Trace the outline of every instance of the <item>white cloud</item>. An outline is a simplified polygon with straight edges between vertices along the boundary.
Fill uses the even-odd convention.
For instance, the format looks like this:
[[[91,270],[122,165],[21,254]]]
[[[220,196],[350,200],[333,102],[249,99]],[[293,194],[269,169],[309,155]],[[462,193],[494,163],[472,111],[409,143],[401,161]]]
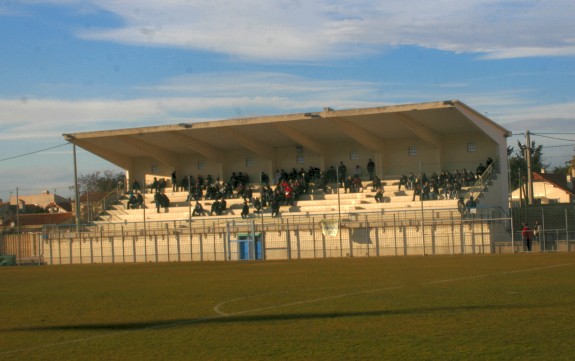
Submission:
[[[173,124],[185,119],[241,117],[281,113],[320,110],[325,106],[344,108],[379,106],[383,104],[378,95],[378,86],[372,83],[344,80],[313,80],[287,74],[258,72],[254,73],[229,72],[221,73],[190,75],[170,79],[159,85],[140,89],[151,95],[129,100],[99,99],[69,100],[55,99],[0,99],[0,140],[58,137],[63,133],[134,127],[163,124]]]
[[[281,73],[249,72],[228,72],[190,75],[168,79],[159,85],[138,89],[147,93],[146,97],[129,100],[97,99],[72,100],[48,99],[0,99],[0,136],[0,140],[61,137],[62,133],[124,128],[163,124],[174,124],[184,120],[207,120],[321,110],[325,105],[338,109],[371,107],[394,103],[404,103],[458,98],[502,125],[516,129],[526,129],[539,121],[547,121],[543,127],[559,128],[571,121],[574,125],[575,103],[563,103],[535,106],[523,97],[528,90],[502,91],[488,90],[484,92],[474,89],[458,88],[454,97],[451,87],[410,90],[399,90],[396,84],[381,84],[351,80],[317,80]]]
[[[99,0],[91,2],[94,6],[117,15],[124,19],[125,25],[117,28],[83,30],[78,33],[82,38],[152,46],[168,46],[209,51],[240,57],[279,61],[306,61],[323,60],[341,56],[359,54],[381,47],[409,44],[455,52],[485,53],[484,58],[499,58],[546,56],[575,56],[575,33],[572,23],[575,12],[575,2],[568,0],[546,1],[503,0],[433,1],[422,0],[390,1],[354,1],[334,0],[313,1],[291,0],[269,1],[265,0],[211,1],[152,0],[130,1]]]

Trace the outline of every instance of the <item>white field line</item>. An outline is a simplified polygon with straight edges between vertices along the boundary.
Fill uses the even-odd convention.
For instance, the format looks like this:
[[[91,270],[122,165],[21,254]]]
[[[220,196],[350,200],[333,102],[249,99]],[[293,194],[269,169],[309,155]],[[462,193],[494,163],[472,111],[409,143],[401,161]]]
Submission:
[[[228,313],[221,311],[221,306],[236,301],[259,296],[253,296],[225,301],[213,307],[213,309],[216,315],[194,319],[169,322],[164,324],[151,326],[144,326],[140,328],[128,330],[110,332],[98,335],[45,344],[27,348],[17,349],[4,351],[0,351],[0,356],[18,354],[16,353],[27,352],[79,343],[115,336],[156,329],[169,328],[212,320],[230,317],[273,309],[277,309],[287,307],[326,301],[341,298],[350,297],[363,294],[374,293],[404,288],[402,286],[393,286],[364,290],[305,300],[245,310],[236,312]],[[483,274],[479,275],[446,279],[422,283],[426,285],[462,281],[484,277],[529,272],[574,265],[572,263],[556,265],[501,272],[488,275]]]

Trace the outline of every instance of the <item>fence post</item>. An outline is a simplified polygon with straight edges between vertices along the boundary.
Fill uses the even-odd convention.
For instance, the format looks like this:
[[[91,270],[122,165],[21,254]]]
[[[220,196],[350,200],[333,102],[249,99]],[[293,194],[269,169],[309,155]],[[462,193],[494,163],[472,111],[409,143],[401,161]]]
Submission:
[[[565,220],[566,238],[568,251],[571,252],[571,243],[569,239],[569,234],[568,217],[568,213],[566,208],[565,211]]]
[[[430,227],[431,235],[431,241],[432,254],[436,254],[436,241],[435,236],[436,238],[436,232],[437,228],[436,225],[435,212],[432,211],[431,223]],[[425,234],[424,237],[425,239]]]
[[[465,234],[464,229],[466,221],[462,221],[460,225],[460,254],[464,254],[465,252]]]
[[[100,256],[101,262],[103,265],[104,261],[104,255],[103,238],[103,230],[101,231],[100,246]]]
[[[200,261],[202,261],[204,260],[203,249],[204,251],[203,242],[203,233],[200,233],[199,236],[200,254]],[[224,241],[225,242],[227,242],[227,236],[226,234]]]
[[[289,219],[286,224],[286,234],[287,252],[287,256],[288,260],[291,260],[291,239],[290,234]]]
[[[155,262],[158,263],[158,236],[156,233],[154,236],[154,248],[155,258]]]
[[[327,258],[326,240],[326,238],[324,233],[322,230],[322,242],[323,254],[323,258]],[[325,213],[323,216],[324,221],[326,218]]]
[[[109,238],[111,245],[111,250],[112,264],[116,263],[115,262],[115,237],[113,236],[109,236]]]
[[[121,225],[121,231],[122,249],[122,263],[125,263],[125,250],[124,245],[125,247],[125,240],[124,227],[125,226]]]
[[[397,243],[397,230],[396,219],[396,215],[394,212],[393,217],[393,223],[394,241],[394,248],[395,256],[399,255],[398,254]],[[384,226],[385,228],[385,225]]]
[[[169,228],[169,224],[167,223],[165,223],[166,244],[167,250],[167,257],[169,263],[170,261],[170,239]]]
[[[297,255],[297,259],[301,259],[301,248],[300,237],[299,226],[296,226],[295,230],[296,236]]]
[[[135,264],[137,261],[137,255],[136,240],[138,239],[138,235],[136,234],[132,237],[132,241],[133,261]],[[146,238],[144,235],[144,242]]]
[[[180,241],[180,237],[181,233],[179,232],[174,232],[176,238],[177,246],[177,258],[178,262],[181,262],[181,254]]]
[[[316,239],[315,222],[315,218],[312,218],[312,225],[311,229],[313,240],[313,253],[314,259],[317,258],[316,251]]]

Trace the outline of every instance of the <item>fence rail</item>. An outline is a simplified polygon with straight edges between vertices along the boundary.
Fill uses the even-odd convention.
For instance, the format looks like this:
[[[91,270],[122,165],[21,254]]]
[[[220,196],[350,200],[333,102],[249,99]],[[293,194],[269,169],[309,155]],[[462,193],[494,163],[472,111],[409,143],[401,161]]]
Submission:
[[[535,207],[531,209],[513,210],[510,217],[500,208],[479,208],[476,214],[461,217],[457,209],[430,209],[377,212],[285,216],[280,218],[262,217],[252,218],[247,222],[238,222],[239,218],[204,217],[185,220],[157,222],[116,223],[59,226],[45,226],[42,232],[0,235],[0,254],[14,254],[20,263],[65,264],[208,261],[228,261],[252,259],[283,260],[310,258],[361,257],[523,252],[520,223],[540,219],[543,227],[534,241],[533,251],[572,251],[575,234],[575,212],[572,206],[558,208]],[[257,253],[251,247],[259,247]]]

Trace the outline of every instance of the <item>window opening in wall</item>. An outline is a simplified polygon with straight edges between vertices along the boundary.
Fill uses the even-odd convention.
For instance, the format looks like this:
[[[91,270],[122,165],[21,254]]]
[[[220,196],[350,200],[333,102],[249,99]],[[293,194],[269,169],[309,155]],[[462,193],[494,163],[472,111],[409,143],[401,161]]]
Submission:
[[[415,146],[409,146],[408,150],[408,154],[410,157],[414,157],[417,156],[417,147]]]
[[[353,161],[358,160],[359,158],[359,152],[355,151],[350,151],[349,155],[349,159]]]
[[[467,152],[476,152],[476,144],[474,143],[467,143]]]
[[[250,157],[246,158],[245,161],[246,167],[254,167],[254,159]]]
[[[205,168],[205,164],[203,160],[199,160],[201,161],[198,161],[197,165],[197,169],[200,170],[204,170]]]
[[[304,162],[304,155],[302,154],[297,154],[296,159],[297,164],[303,164]]]

